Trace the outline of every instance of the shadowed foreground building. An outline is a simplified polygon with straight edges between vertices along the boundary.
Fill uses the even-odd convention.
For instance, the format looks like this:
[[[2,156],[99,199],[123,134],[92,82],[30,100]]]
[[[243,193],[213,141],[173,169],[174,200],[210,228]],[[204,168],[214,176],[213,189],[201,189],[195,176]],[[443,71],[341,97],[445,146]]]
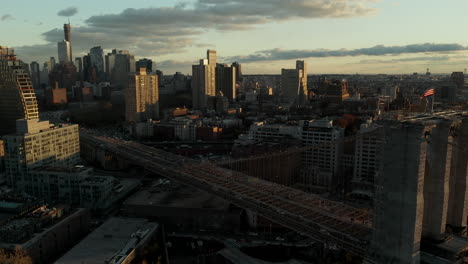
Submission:
[[[62,257],[54,263],[59,264],[80,264],[85,263],[89,264],[108,263],[118,263],[122,264],[137,263],[132,261],[144,254],[147,247],[155,243],[159,229],[159,224],[147,221],[146,219],[130,218],[112,217],[91,233]]]
[[[82,238],[85,234],[89,232],[90,214],[90,210],[81,208],[75,209],[71,209],[66,206],[56,205],[49,207],[40,203],[31,203],[25,200],[20,200],[16,199],[0,202],[0,248],[8,251],[21,250],[32,259],[32,263],[51,263],[62,254]]]
[[[37,119],[39,116],[37,102],[32,84],[28,73],[25,67],[28,67],[24,63],[16,58],[13,48],[12,50],[4,46],[0,46],[0,125],[0,135],[15,132],[16,119]]]
[[[17,133],[9,135],[4,137],[6,154],[5,159],[6,175],[8,185],[22,191],[29,191],[33,192],[33,188],[37,188],[37,182],[28,173],[38,167],[43,166],[56,166],[69,168],[78,164],[80,160],[80,153],[78,125],[64,125],[56,126],[51,124],[47,121],[40,122],[37,118],[33,120],[17,120]]]

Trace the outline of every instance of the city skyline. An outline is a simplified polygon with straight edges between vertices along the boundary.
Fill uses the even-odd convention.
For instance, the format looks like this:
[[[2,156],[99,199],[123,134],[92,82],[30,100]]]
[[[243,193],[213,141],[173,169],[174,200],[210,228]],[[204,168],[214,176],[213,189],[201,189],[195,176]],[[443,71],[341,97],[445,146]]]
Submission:
[[[33,1],[26,10],[16,3],[5,3],[0,14],[0,33],[12,35],[4,44],[15,48],[25,61],[44,61],[50,56],[56,56],[56,43],[63,40],[62,24],[70,19],[72,26],[74,56],[84,56],[93,46],[102,46],[106,53],[112,49],[128,49],[139,58],[146,57],[155,60],[157,68],[170,73],[177,71],[188,73],[206,49],[214,49],[224,56],[219,61],[230,63],[236,61],[243,63],[245,74],[280,74],[282,68],[286,68],[297,60],[305,60],[310,66],[310,73],[400,73],[423,72],[428,68],[435,73],[446,73],[468,69],[468,43],[458,29],[468,25],[468,19],[462,15],[468,6],[466,1],[456,0],[442,13],[437,3],[418,0],[409,2],[384,0],[364,0],[354,1],[342,0],[324,1],[301,0],[295,1],[246,1],[242,0],[228,1],[194,0],[186,2],[160,1],[133,1],[131,5],[123,1],[117,1],[111,6],[101,2],[97,3],[86,0],[79,8],[67,2],[51,0],[47,6]]]

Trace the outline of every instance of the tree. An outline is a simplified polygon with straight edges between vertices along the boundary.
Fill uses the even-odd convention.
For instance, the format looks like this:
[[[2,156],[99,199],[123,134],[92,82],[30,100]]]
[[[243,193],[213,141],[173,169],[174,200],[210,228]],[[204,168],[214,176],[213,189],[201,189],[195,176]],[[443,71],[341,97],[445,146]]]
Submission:
[[[18,247],[17,246],[13,252],[10,252],[3,250],[5,249],[0,249],[0,263],[5,264],[32,264],[32,259],[28,256],[26,251]]]

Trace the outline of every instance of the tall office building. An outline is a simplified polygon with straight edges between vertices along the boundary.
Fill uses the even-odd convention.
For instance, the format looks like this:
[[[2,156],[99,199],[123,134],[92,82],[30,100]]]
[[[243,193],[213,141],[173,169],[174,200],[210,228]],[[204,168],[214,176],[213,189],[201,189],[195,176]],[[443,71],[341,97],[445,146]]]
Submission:
[[[67,63],[72,62],[71,51],[71,46],[70,42],[64,40],[58,43],[57,42],[59,63]]]
[[[72,54],[72,49],[71,44],[72,46],[71,37],[71,26],[69,22],[68,24],[64,24],[64,40],[68,42],[70,46],[70,60],[71,62],[73,57]]]
[[[100,77],[105,70],[104,65],[104,61],[103,48],[102,50],[101,46],[97,46],[90,49],[90,53],[89,54],[92,66],[95,66],[99,77]]]
[[[16,58],[13,49],[10,49],[4,46],[0,46],[0,125],[0,134],[13,133],[17,119],[34,119],[39,117],[38,107],[33,87],[29,76],[26,70],[27,65]]]
[[[129,76],[128,86],[125,92],[125,98],[126,120],[128,122],[141,122],[150,119],[159,119],[159,100],[158,77],[156,74],[147,73],[146,69],[142,67],[139,72]]]
[[[237,82],[241,82],[242,80],[242,69],[241,64],[237,63],[239,62],[235,62],[233,63],[232,64],[232,68],[233,66],[236,70],[236,80]]]
[[[136,71],[139,72],[142,67],[146,68],[147,72],[150,73],[153,71],[153,61],[150,59],[149,59],[143,58],[145,59],[140,59],[140,60],[136,62]]]
[[[282,93],[286,103],[298,105],[302,105],[306,102],[307,98],[308,91],[307,86],[307,66],[306,62],[297,60],[296,63],[296,69],[282,69],[281,80],[281,87]]]
[[[216,51],[208,50],[207,55],[208,59],[201,59],[199,65],[192,65],[192,94],[193,108],[198,109],[214,108],[214,98],[216,95]],[[212,99],[213,105],[208,102]]]
[[[111,81],[116,87],[121,89],[127,86],[128,78],[128,73],[134,73],[136,66],[135,59],[134,55],[130,54],[128,50],[120,50],[115,56],[114,66],[111,75]]]
[[[40,76],[40,79],[41,85],[46,85],[46,87],[49,83],[49,79],[50,67],[49,69],[50,62],[45,62],[43,65]]]
[[[84,76],[83,75],[83,61],[81,57],[76,57],[75,60],[75,66],[77,69],[78,76],[79,80],[81,80],[82,81]]]
[[[49,66],[49,71],[53,71],[55,68],[57,64],[56,61],[55,57],[50,57],[49,61],[47,62]]]
[[[216,89],[218,93],[220,92],[222,93],[224,97],[228,98],[231,103],[236,97],[236,68],[231,66],[231,67],[226,64],[217,64],[216,69]]]
[[[105,55],[105,71],[110,78],[112,72],[114,68],[115,62],[115,58],[117,54],[117,50],[115,49],[113,49],[112,52]]]
[[[41,75],[39,63],[38,63],[35,61],[34,61],[30,63],[30,70],[31,80],[34,89],[38,89],[40,88],[41,78],[40,74]]]

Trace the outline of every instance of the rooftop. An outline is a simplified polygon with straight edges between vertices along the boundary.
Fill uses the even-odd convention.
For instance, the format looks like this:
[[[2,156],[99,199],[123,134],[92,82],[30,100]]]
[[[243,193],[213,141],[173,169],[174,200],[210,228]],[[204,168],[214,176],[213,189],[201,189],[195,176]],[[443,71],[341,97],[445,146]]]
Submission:
[[[59,264],[80,264],[84,263],[89,264],[96,264],[109,263],[115,257],[126,257],[134,249],[140,245],[142,241],[154,234],[158,227],[158,223],[152,223],[145,219],[112,217],[95,230],[78,244],[74,247],[61,258],[54,263]],[[132,240],[138,235],[139,240]],[[128,253],[122,254],[123,250]]]
[[[168,207],[191,208],[218,209],[222,210],[227,208],[229,204],[224,200],[200,190],[166,181],[162,183],[156,183],[151,187],[140,190],[124,202],[125,205],[140,205],[159,206]]]

